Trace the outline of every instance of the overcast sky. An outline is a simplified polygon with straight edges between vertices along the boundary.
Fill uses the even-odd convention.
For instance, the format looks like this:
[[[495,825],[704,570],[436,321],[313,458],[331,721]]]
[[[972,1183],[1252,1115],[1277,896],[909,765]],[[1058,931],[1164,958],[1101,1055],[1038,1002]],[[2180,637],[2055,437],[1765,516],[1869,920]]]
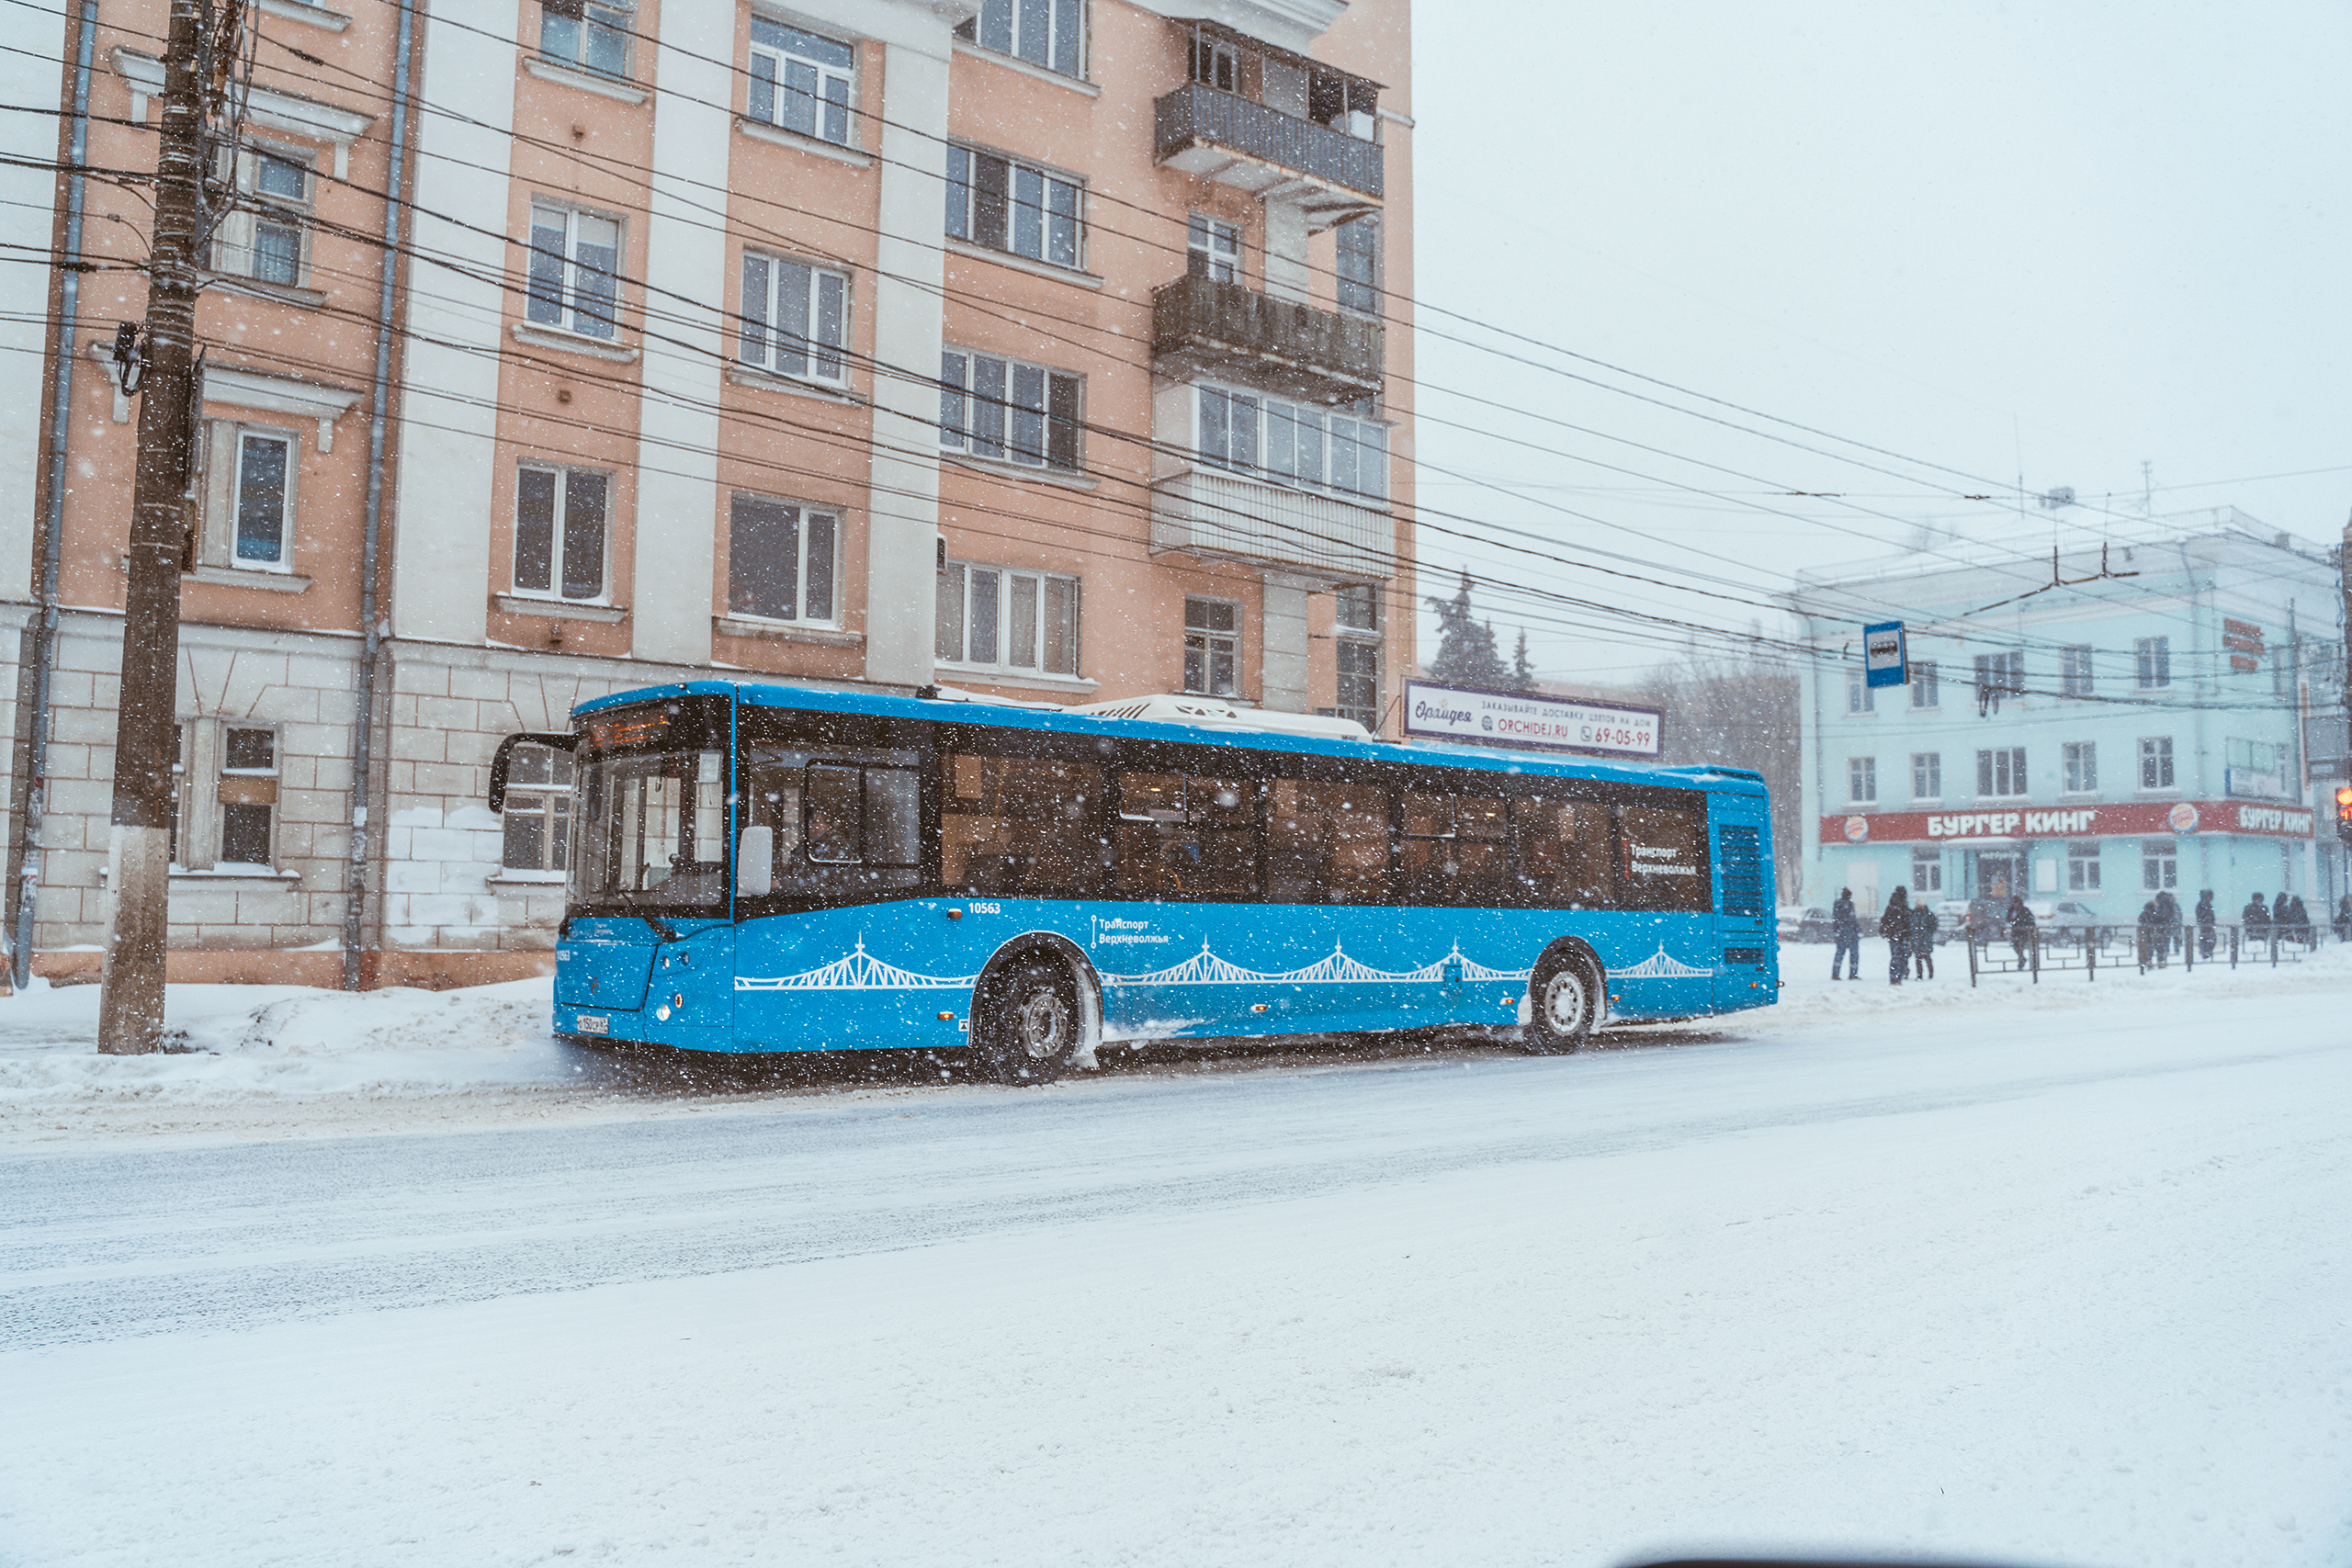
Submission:
[[[2152,463],[2156,513],[2233,504],[2272,527],[2333,542],[2352,506],[2352,7],[2338,0],[2222,4],[1912,5],[1877,0],[1649,0],[1625,6],[1532,0],[1420,0],[1415,23],[1417,158],[1424,592],[1450,590],[1452,567],[1715,626],[1745,626],[1794,568],[1830,568],[1905,549],[1928,522],[1984,539],[2052,531],[2053,514],[2015,498],[2071,484],[2085,504],[2054,514],[2067,539],[2142,531],[2143,460]],[[1442,310],[1903,457],[1856,455],[1891,473],[1750,436],[1445,341],[1441,333],[1496,341]],[[1625,680],[1669,652],[1645,632],[1498,587],[1475,592],[1506,647],[1524,624],[1538,669],[1559,679]],[[1817,447],[1854,450],[1520,344],[1511,352]],[[1699,570],[1719,599],[1649,588],[1539,558],[1601,547],[1653,564],[1604,563],[1681,581]],[[1530,557],[1439,530],[1531,529]]]

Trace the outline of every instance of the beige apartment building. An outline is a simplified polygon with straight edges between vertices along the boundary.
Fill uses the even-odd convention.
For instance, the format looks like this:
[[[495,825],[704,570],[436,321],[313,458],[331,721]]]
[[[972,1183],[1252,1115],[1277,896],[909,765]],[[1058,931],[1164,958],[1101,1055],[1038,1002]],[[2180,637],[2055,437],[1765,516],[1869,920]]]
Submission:
[[[202,302],[204,470],[183,595],[181,806],[172,889],[175,977],[442,984],[538,973],[560,913],[567,803],[561,759],[526,753],[503,820],[482,806],[491,750],[514,730],[558,728],[583,697],[713,673],[1072,705],[1184,691],[1395,728],[1389,701],[1412,660],[1409,16],[1408,0],[259,0],[253,90],[221,177],[241,195],[216,231]],[[141,316],[144,207],[123,185],[10,167],[5,197],[53,209],[55,247],[99,268],[50,273],[47,310],[19,278],[0,367],[13,414],[0,434],[0,615],[7,618],[9,931],[43,973],[95,967],[105,922],[104,869],[134,421],[112,359],[115,322]],[[10,85],[70,111],[7,151],[103,170],[152,168],[164,0],[50,4],[58,69],[14,58]]]

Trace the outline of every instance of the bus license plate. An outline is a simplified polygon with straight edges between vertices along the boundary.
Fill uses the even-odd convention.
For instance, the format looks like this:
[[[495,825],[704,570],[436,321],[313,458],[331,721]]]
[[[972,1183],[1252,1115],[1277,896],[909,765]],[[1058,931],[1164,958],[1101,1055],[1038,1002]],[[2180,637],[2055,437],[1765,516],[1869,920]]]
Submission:
[[[585,1034],[605,1035],[609,1033],[609,1018],[605,1016],[589,1015],[578,1015],[576,1021],[577,1032]]]

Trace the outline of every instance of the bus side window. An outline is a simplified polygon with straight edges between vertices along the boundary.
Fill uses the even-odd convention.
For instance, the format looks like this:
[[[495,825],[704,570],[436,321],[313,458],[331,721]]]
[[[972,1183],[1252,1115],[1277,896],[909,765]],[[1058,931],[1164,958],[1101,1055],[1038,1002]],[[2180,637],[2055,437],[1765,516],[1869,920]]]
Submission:
[[[1523,901],[1536,907],[1599,908],[1610,904],[1611,830],[1607,808],[1593,803],[1569,803],[1554,798],[1522,797],[1514,803]]]
[[[1388,839],[1386,800],[1384,792],[1360,785],[1279,779],[1270,788],[1266,840],[1268,896],[1271,901],[1305,904],[1366,904],[1382,902],[1386,893]]]
[[[1647,910],[1704,912],[1713,907],[1704,848],[1703,816],[1698,811],[1664,807],[1626,806],[1619,809],[1621,895],[1624,908]]]
[[[1401,860],[1408,902],[1483,908],[1512,901],[1509,885],[1508,823],[1505,801],[1498,797],[1408,791],[1404,797],[1404,837]]]
[[[1106,857],[1097,818],[1104,786],[1100,767],[1049,759],[1001,757],[958,752],[944,758],[942,810],[943,879],[945,884],[980,893],[1088,894],[1099,891]]]
[[[1119,777],[1118,888],[1123,892],[1151,897],[1206,893],[1245,894],[1256,891],[1256,784],[1246,780],[1124,772]]]

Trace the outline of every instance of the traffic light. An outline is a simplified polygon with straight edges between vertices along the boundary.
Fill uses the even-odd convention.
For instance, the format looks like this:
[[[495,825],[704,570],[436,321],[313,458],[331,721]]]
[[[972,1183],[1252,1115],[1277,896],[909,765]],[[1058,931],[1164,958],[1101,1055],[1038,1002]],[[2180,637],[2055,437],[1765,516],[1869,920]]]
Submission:
[[[2336,830],[2340,840],[2348,845],[2352,845],[2352,786],[2338,787],[2335,793]]]

